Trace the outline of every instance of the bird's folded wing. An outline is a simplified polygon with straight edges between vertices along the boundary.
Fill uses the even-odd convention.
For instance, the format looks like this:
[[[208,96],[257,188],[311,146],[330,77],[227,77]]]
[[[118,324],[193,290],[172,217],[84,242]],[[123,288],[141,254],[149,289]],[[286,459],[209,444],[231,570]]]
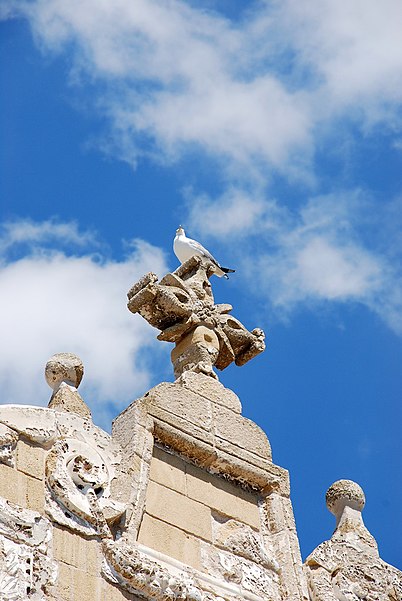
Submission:
[[[199,243],[196,241],[192,239],[187,239],[189,246],[195,250],[196,250],[201,253],[208,258],[213,262],[218,265],[219,265],[215,258],[212,255],[212,254]]]

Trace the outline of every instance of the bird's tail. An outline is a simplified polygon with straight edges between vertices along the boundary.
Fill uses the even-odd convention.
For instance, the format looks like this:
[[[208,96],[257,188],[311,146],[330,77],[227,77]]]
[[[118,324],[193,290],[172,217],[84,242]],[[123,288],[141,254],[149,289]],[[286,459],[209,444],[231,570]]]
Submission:
[[[233,273],[236,271],[234,270],[229,268],[221,267],[221,269],[224,273],[224,276],[222,276],[226,279],[229,279],[227,274],[229,273]]]

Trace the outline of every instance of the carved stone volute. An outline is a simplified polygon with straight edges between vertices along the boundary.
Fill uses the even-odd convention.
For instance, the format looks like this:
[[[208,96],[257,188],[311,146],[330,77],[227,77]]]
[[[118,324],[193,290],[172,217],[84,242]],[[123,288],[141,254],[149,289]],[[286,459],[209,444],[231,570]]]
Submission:
[[[215,304],[210,279],[216,268],[207,258],[193,256],[175,271],[164,276],[160,282],[155,274],[149,273],[139,280],[128,292],[128,307],[131,312],[138,313],[153,326],[161,330],[157,339],[176,343],[171,356],[176,379],[187,369],[217,378],[212,366],[222,370],[234,361],[240,367],[265,349],[265,335],[261,329],[247,330],[240,321],[229,315],[233,307],[228,304]]]

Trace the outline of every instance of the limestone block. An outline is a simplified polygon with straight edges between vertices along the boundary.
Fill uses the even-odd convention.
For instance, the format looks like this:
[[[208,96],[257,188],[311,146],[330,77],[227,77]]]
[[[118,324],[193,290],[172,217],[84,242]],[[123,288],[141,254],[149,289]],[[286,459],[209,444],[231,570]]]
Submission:
[[[119,587],[108,582],[103,579],[101,586],[101,592],[100,601],[144,601],[140,597],[133,595],[129,594],[127,591],[123,590]]]
[[[45,451],[40,447],[30,445],[21,440],[19,440],[17,444],[16,466],[18,470],[27,474],[40,480],[44,479],[44,463]]]
[[[177,528],[154,518],[145,513],[141,525],[138,540],[139,543],[144,545],[180,561],[197,569],[201,569],[200,552],[200,545],[199,540]]]
[[[26,507],[26,498],[27,482],[28,476],[17,471],[17,470],[3,464],[0,464],[0,495],[6,499],[23,507]]]
[[[73,577],[72,579],[73,572],[73,568],[69,565],[59,562],[58,567],[58,576],[57,581],[55,587],[55,593],[54,598],[60,601],[73,601]]]
[[[81,601],[85,600],[96,601],[100,601],[102,585],[102,578],[88,574],[83,570],[72,568],[73,592],[72,601]]]
[[[88,540],[64,528],[54,527],[53,534],[53,550],[55,559],[76,568],[83,570],[88,574],[97,575],[100,573],[101,561],[99,542],[94,540]]]
[[[211,541],[212,534],[211,527],[211,516],[209,507],[184,496],[176,492],[151,481],[148,485],[146,501],[146,509],[147,513],[154,517],[164,521],[185,531],[208,541]]]
[[[266,518],[265,522],[269,533],[274,534],[286,530],[296,531],[292,507],[290,499],[284,497],[276,493],[272,493],[266,497],[264,501],[266,510],[265,513]]]
[[[270,470],[271,460],[262,457],[252,452],[245,448],[221,438],[215,436],[215,444],[217,451],[222,451],[227,454],[235,457],[247,463],[251,466],[257,467],[263,470]]]
[[[45,490],[43,482],[31,477],[27,476],[26,487],[26,507],[32,510],[37,511],[42,514],[46,513],[45,512]]]
[[[156,482],[183,494],[185,494],[185,464],[183,460],[176,456],[165,452],[157,447],[154,447],[153,455],[150,468],[150,480]]]
[[[0,496],[22,507],[34,510],[44,514],[44,483],[3,464],[0,464]]]
[[[243,490],[240,486],[236,486],[216,476],[189,464],[187,468],[186,478],[187,494],[190,498],[202,503],[228,517],[237,519],[257,529],[260,527],[260,521],[259,510],[257,504],[257,496]]]
[[[210,431],[212,426],[212,415],[211,402],[204,397],[180,386],[170,383],[163,382],[152,389],[144,396],[144,402],[147,406],[149,411],[152,413],[152,406],[160,408],[195,425],[204,430]]]
[[[241,450],[245,448],[250,452],[268,460],[272,460],[272,455],[270,445],[266,435],[263,430],[252,421],[237,414],[223,407],[214,406],[214,427],[216,435],[220,438],[238,446],[241,457]]]
[[[163,408],[154,406],[150,409],[150,413],[154,419],[154,426],[156,419],[162,423],[172,426],[177,430],[184,432],[197,440],[206,441],[213,445],[213,433],[209,430],[207,430],[194,420],[188,419],[188,416],[184,412],[185,418],[174,414]]]
[[[216,455],[215,459],[209,464],[211,471],[218,473],[228,478],[241,483],[246,483],[252,487],[262,490],[268,488],[269,490],[272,486],[279,487],[281,483],[279,478],[271,473],[267,466],[273,465],[266,461],[267,467],[257,467],[256,464],[240,458],[235,454],[236,450],[234,448],[234,455],[217,447],[215,449]]]
[[[195,373],[191,371],[185,371],[176,383],[192,391],[197,394],[202,396],[216,404],[221,405],[239,414],[241,413],[241,404],[240,400],[234,392],[229,389],[224,387],[219,381],[201,373]]]
[[[155,420],[154,425],[154,435],[156,440],[162,444],[173,449],[191,460],[193,460],[202,465],[210,465],[216,457],[216,451],[214,447],[214,439],[212,434],[204,435],[198,431],[195,435],[177,428],[159,420]]]

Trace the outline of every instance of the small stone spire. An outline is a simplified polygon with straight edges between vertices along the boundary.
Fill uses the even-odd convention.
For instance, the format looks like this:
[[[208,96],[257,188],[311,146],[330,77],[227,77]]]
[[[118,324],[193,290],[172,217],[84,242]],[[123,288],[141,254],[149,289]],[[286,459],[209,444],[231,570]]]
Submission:
[[[305,562],[305,569],[311,601],[365,600],[388,601],[400,601],[402,597],[402,575],[400,571],[383,561],[379,556],[377,544],[374,538],[364,525],[361,513],[365,504],[365,496],[361,486],[350,480],[339,480],[330,486],[326,494],[327,509],[336,516],[336,528],[330,540],[324,541],[309,555]]]
[[[360,546],[364,546],[366,551],[371,552],[378,556],[378,548],[375,539],[365,527],[361,513],[365,505],[365,496],[361,487],[356,482],[349,480],[343,479],[337,481],[330,486],[326,494],[326,504],[328,509],[336,518],[336,529],[331,540],[347,541],[352,540],[358,541]]]
[[[79,357],[72,353],[59,353],[52,356],[47,363],[45,369],[45,378],[53,393],[47,407],[58,410],[75,413],[85,418],[91,418],[91,412],[89,408],[83,400],[77,389],[82,379],[84,371],[83,363]]]

